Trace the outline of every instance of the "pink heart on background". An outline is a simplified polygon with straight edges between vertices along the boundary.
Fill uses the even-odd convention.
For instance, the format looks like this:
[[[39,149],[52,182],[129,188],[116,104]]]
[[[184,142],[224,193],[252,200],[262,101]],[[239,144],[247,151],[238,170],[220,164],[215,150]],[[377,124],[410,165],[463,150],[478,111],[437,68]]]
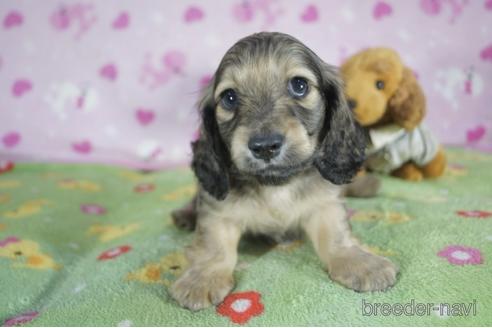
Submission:
[[[155,118],[155,114],[152,110],[143,108],[138,108],[135,114],[137,119],[141,125],[147,125],[151,123],[154,119]]]
[[[242,1],[242,2],[238,4],[233,7],[233,16],[240,22],[248,22],[252,20],[254,15],[254,11],[252,7],[249,2],[246,2]]]
[[[477,142],[482,139],[486,132],[486,128],[484,126],[480,125],[472,129],[467,130],[466,134],[467,142],[468,143],[473,143]]]
[[[197,131],[193,132],[192,137],[192,141],[195,141],[199,140],[200,136],[200,130],[195,130]]]
[[[485,8],[488,10],[492,10],[492,0],[487,0],[485,3]]]
[[[197,21],[202,20],[204,16],[203,10],[201,8],[193,6],[190,6],[186,11],[184,15],[184,18],[185,22],[190,23]]]
[[[12,11],[6,15],[3,21],[3,26],[7,29],[9,29],[13,27],[22,25],[23,21],[23,17],[22,14],[16,11]]]
[[[164,55],[163,61],[165,66],[170,69],[177,73],[181,72],[184,67],[186,62],[186,58],[184,54],[182,52],[178,51],[170,51]]]
[[[92,146],[90,142],[86,140],[81,141],[72,143],[72,149],[76,152],[80,154],[89,154],[92,150]]]
[[[123,29],[127,28],[130,22],[130,17],[128,13],[123,11],[116,17],[112,24],[113,28],[116,29]]]
[[[23,94],[31,90],[33,86],[31,81],[26,79],[19,79],[14,82],[11,89],[12,93],[15,97],[19,97],[23,96]]]
[[[301,15],[301,19],[302,21],[307,23],[316,21],[317,19],[318,21],[318,11],[317,7],[313,5],[308,5],[310,6],[307,6]]]
[[[118,74],[118,72],[117,67],[113,64],[107,64],[100,68],[99,72],[100,76],[107,79],[111,81],[113,81],[117,78]]]
[[[481,50],[480,55],[481,59],[485,61],[491,61],[492,63],[492,44]]]
[[[429,15],[436,15],[440,13],[441,9],[441,1],[439,0],[421,0],[420,5],[423,12]]]
[[[51,15],[50,20],[51,23],[54,28],[58,30],[63,30],[67,29],[70,25],[70,17],[68,14],[66,9],[62,7],[62,8],[56,11]]]
[[[207,87],[210,82],[211,82],[212,78],[212,76],[208,74],[203,76],[202,76],[199,82],[200,87],[201,89]]]
[[[2,141],[5,147],[10,148],[17,146],[17,145],[21,140],[21,135],[17,132],[9,132],[3,136]]]
[[[374,19],[379,20],[387,16],[391,15],[392,11],[392,7],[388,4],[384,2],[378,2],[374,7],[373,11],[373,15]]]

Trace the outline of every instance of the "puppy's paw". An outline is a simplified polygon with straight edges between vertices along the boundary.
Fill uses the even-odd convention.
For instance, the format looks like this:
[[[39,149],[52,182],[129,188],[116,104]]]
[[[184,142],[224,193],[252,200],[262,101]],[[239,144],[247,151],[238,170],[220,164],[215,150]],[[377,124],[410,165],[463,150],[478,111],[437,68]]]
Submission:
[[[218,271],[208,275],[203,273],[204,270],[194,268],[190,268],[173,284],[170,290],[171,295],[180,305],[193,311],[197,311],[208,307],[212,305],[216,305],[222,302],[232,289],[234,285],[232,274],[222,274]]]
[[[385,258],[364,251],[356,246],[351,248],[344,250],[332,258],[329,264],[329,273],[331,278],[342,285],[359,292],[374,291],[382,291],[395,284],[398,268],[392,262]]]

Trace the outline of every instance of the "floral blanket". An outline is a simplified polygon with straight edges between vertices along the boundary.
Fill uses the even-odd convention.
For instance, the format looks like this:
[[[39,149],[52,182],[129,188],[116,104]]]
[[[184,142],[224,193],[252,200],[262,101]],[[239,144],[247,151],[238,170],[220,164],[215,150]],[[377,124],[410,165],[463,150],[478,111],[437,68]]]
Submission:
[[[301,240],[277,245],[267,244],[260,240],[244,239],[240,245],[240,257],[235,273],[237,284],[232,294],[219,306],[194,313],[178,307],[166,290],[187,265],[182,248],[191,241],[193,234],[175,228],[169,219],[171,210],[184,204],[194,193],[193,175],[187,168],[146,174],[109,166],[45,164],[21,164],[1,163],[0,171],[0,324],[34,326],[95,326],[268,325],[492,325],[492,156],[458,149],[448,149],[449,169],[440,180],[412,183],[385,177],[379,197],[371,199],[349,199],[347,204],[354,234],[377,253],[390,257],[401,268],[397,284],[387,292],[355,293],[331,281],[321,265],[310,244]]]

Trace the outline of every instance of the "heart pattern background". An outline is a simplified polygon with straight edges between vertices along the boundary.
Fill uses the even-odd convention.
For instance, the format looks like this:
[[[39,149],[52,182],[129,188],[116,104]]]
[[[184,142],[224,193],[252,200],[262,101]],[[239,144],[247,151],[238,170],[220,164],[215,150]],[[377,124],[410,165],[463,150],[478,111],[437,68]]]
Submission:
[[[395,48],[418,76],[428,100],[428,113],[425,121],[444,144],[464,146],[492,152],[492,93],[492,0],[464,1],[428,0],[399,1],[393,0],[347,1],[243,0],[181,1],[172,3],[154,0],[134,2],[128,0],[101,2],[91,0],[27,2],[4,0],[0,5],[0,159],[15,160],[98,162],[153,169],[186,164],[190,159],[190,142],[196,135],[198,116],[195,106],[201,90],[210,79],[225,51],[241,37],[263,30],[285,32],[299,38],[327,62],[336,65],[356,51],[371,46],[389,46]]]

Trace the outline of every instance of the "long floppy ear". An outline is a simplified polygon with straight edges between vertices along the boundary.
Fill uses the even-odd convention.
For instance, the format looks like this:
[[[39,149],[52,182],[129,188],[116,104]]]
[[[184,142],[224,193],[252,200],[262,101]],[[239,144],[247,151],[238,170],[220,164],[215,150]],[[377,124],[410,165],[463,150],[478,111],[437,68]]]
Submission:
[[[393,121],[407,130],[413,130],[424,118],[426,110],[426,102],[424,94],[413,73],[410,69],[405,68],[403,72],[403,77],[396,91],[390,99],[388,103],[389,114],[392,116]]]
[[[200,103],[202,120],[200,130],[200,135],[199,139],[192,143],[193,158],[192,161],[192,168],[195,173],[202,188],[218,200],[222,200],[226,198],[229,190],[229,177],[230,155],[220,135],[215,113],[215,107],[212,94],[213,90],[213,81],[205,91],[205,94]]]
[[[342,184],[349,183],[355,174],[357,173],[365,159],[365,153],[366,139],[363,130],[355,120],[352,113],[349,109],[343,91],[343,84],[335,68],[324,63],[323,67],[321,89],[325,103],[325,115],[324,124],[320,134],[320,144],[317,156],[315,159],[314,164],[324,178],[335,184]]]

